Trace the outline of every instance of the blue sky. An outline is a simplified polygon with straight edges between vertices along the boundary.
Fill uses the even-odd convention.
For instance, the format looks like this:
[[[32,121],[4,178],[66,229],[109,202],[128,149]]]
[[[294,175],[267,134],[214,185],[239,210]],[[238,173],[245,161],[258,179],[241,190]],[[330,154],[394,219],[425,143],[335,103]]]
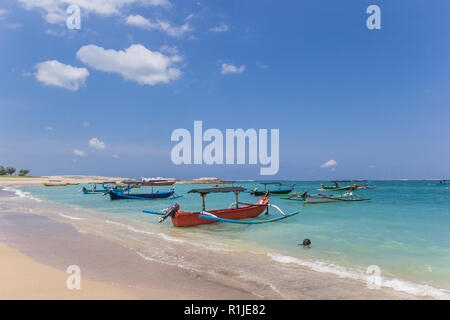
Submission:
[[[183,178],[214,176],[230,179],[268,179],[259,175],[259,165],[173,165],[170,158],[172,131],[178,128],[193,129],[193,120],[202,120],[205,128],[280,129],[280,171],[270,179],[345,179],[349,178],[394,179],[450,178],[450,89],[449,1],[424,1],[211,1],[131,0],[67,1],[5,0],[0,3],[0,165],[31,169],[34,175],[71,174],[92,174],[137,177],[142,176],[165,176]],[[81,30],[67,30],[65,10],[70,3],[81,5]],[[372,3],[381,7],[381,30],[368,30],[366,8]],[[121,54],[133,46],[143,61]],[[321,169],[322,164],[335,159],[335,165]],[[135,67],[124,64],[122,58],[137,62]],[[157,63],[155,68],[145,63]]]

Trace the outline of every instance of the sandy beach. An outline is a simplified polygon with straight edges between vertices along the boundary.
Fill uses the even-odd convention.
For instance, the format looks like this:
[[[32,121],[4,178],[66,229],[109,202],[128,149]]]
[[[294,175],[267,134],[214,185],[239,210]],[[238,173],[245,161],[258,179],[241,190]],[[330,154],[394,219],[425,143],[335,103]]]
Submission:
[[[69,274],[57,269],[35,261],[16,250],[9,247],[0,242],[0,251],[1,263],[0,272],[0,300],[12,300],[21,299],[30,300],[41,299],[86,300],[109,299],[135,299],[135,296],[115,286],[97,282],[91,281],[81,278],[81,285],[80,289],[68,289],[66,284]]]
[[[23,177],[15,176],[0,176],[0,186],[17,186],[38,185],[42,185],[47,183],[62,184],[86,184],[90,183],[113,182],[119,183],[122,181],[131,179],[120,177],[114,177],[92,176],[88,176],[68,175],[66,176],[41,176],[37,177],[27,176]]]
[[[38,176],[40,177],[26,176],[22,177],[18,176],[0,176],[0,186],[23,186],[32,185],[55,184],[84,184],[108,182],[120,183],[124,181],[139,181],[139,180],[122,177],[87,176],[81,175],[65,175],[61,176]],[[177,179],[173,178],[159,178],[162,180],[167,180],[174,181],[178,184],[232,184],[234,181],[228,181],[213,177],[208,177],[204,178],[198,178],[190,180]]]

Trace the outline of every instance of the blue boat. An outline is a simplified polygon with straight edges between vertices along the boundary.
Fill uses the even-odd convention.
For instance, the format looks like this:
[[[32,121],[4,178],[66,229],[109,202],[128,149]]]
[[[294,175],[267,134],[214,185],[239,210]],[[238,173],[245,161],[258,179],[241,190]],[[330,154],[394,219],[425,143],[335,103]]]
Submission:
[[[281,189],[281,186],[284,184],[280,182],[264,182],[259,184],[265,185],[264,186],[264,191],[260,190],[257,189],[259,188],[255,188],[255,189],[250,191],[249,193],[255,196],[261,196],[266,194],[273,195],[283,195],[288,194],[294,191],[294,188],[295,184],[289,185],[291,186],[287,189]],[[267,190],[267,186],[269,185],[277,185],[278,189]]]
[[[154,186],[158,186],[162,181],[156,181],[153,183],[147,183],[144,185],[153,187],[150,193],[139,193],[129,192],[137,186],[142,186],[142,184],[138,182],[124,182],[122,183],[128,186],[123,190],[117,189],[109,190],[103,195],[109,194],[111,200],[122,200],[126,199],[133,200],[145,200],[168,199],[174,199],[182,197],[184,195],[177,195],[175,192],[175,188],[173,187],[168,191],[164,192],[154,191]]]

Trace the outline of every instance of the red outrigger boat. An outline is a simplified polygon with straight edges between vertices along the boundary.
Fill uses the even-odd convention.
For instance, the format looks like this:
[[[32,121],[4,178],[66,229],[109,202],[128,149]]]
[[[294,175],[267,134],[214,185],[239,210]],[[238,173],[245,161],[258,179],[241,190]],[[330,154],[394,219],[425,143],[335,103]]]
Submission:
[[[277,221],[295,215],[298,211],[286,215],[281,209],[276,206],[269,203],[269,197],[266,195],[253,204],[238,202],[238,194],[246,189],[242,187],[226,187],[222,188],[216,187],[215,188],[199,189],[193,189],[187,193],[197,193],[201,195],[202,199],[202,211],[194,212],[186,212],[180,211],[180,206],[176,203],[171,207],[159,212],[148,210],[143,210],[143,212],[162,216],[158,222],[162,222],[170,216],[174,227],[179,227],[194,226],[204,224],[208,224],[216,222],[225,222],[249,224],[263,223]],[[205,206],[205,198],[208,193],[227,193],[234,192],[237,200],[230,207],[230,208],[206,211]],[[252,218],[261,215],[265,210],[268,215],[268,207],[274,207],[282,213],[282,216],[265,220],[249,221],[243,221],[239,219]]]

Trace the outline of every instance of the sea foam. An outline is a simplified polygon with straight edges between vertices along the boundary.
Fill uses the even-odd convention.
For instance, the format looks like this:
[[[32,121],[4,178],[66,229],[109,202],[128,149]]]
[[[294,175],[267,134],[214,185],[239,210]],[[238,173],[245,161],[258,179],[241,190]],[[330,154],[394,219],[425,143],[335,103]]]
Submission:
[[[293,264],[306,267],[314,271],[325,273],[331,273],[343,278],[349,278],[368,282],[372,279],[373,275],[364,272],[360,270],[346,268],[338,265],[317,261],[305,261],[294,257],[277,254],[269,253],[267,255],[275,261],[284,264]],[[397,291],[407,293],[412,295],[425,297],[428,296],[437,299],[447,300],[450,299],[450,291],[440,289],[427,285],[417,284],[394,278],[392,279],[388,279],[384,277],[380,277],[379,286],[393,289]]]
[[[3,187],[4,192],[5,191],[14,192],[16,195],[17,196],[21,198],[26,198],[37,201],[38,202],[42,202],[42,200],[34,197],[28,192],[25,192],[19,189],[12,187]]]
[[[72,220],[86,220],[85,218],[81,218],[67,215],[61,214],[63,213],[58,213],[58,215],[64,218],[66,218]]]

